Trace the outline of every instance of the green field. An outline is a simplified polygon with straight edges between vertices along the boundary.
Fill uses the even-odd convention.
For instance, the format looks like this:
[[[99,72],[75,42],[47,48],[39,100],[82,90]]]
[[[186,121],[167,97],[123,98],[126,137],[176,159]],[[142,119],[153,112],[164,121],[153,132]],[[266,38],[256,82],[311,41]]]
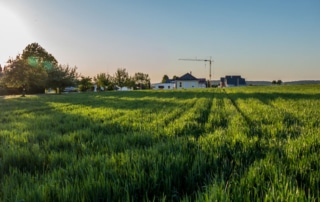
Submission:
[[[81,93],[57,95],[46,95],[6,98],[0,98],[0,201],[157,201],[319,201],[320,197],[320,85],[244,87],[238,88],[190,90]]]

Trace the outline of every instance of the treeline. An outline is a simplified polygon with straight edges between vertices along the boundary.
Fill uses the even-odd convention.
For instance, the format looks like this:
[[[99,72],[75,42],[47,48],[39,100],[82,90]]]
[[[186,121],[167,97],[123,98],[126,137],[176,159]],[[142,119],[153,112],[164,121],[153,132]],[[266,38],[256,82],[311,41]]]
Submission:
[[[0,95],[15,94],[21,94],[24,96],[26,92],[31,94],[38,93],[44,93],[46,89],[55,89],[59,92],[61,92],[68,87],[72,86],[73,87],[80,91],[89,91],[94,89],[103,90],[116,90],[123,87],[134,89],[148,89],[151,87],[149,75],[144,73],[139,72],[131,76],[128,73],[125,68],[120,68],[112,75],[105,73],[100,73],[93,77],[84,76],[77,72],[77,67],[71,67],[68,65],[59,64],[55,58],[37,43],[31,43],[23,50],[22,54],[18,54],[15,58],[10,58],[4,67],[0,66]]]

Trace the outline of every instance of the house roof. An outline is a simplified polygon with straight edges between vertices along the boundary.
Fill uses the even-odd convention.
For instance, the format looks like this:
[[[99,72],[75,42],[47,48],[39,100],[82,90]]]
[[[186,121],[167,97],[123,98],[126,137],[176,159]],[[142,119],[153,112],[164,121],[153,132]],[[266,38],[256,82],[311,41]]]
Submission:
[[[199,78],[198,81],[199,79],[199,83],[206,84],[206,79],[204,78]]]
[[[173,79],[167,79],[165,83],[174,83],[176,81]]]
[[[178,80],[185,80],[183,81],[190,80],[199,80],[197,78],[193,76],[189,73],[187,73],[177,79]]]

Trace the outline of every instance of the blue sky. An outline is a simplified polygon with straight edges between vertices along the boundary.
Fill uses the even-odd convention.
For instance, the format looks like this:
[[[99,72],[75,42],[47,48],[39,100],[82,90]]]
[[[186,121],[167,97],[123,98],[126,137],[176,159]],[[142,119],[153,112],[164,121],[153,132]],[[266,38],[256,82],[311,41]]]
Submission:
[[[225,75],[240,75],[248,80],[276,80],[281,79],[285,81],[311,79],[320,79],[320,0],[287,0],[244,1],[228,0],[224,1],[206,0],[195,1],[185,0],[94,0],[90,1],[84,0],[0,0],[0,21],[1,25],[0,40],[0,63],[3,65],[9,57],[14,57],[24,49],[30,43],[37,42],[56,58],[60,64],[67,64],[78,67],[78,71],[83,75],[92,77],[99,73],[108,73],[112,75],[118,68],[126,68],[131,76],[136,72],[148,73],[153,83],[159,82],[165,73],[170,77],[175,75],[179,76],[191,71],[194,76],[208,78],[209,72],[209,65],[202,62],[182,61],[178,58],[202,58],[207,59],[211,56],[214,61],[212,69],[213,79],[217,79]]]

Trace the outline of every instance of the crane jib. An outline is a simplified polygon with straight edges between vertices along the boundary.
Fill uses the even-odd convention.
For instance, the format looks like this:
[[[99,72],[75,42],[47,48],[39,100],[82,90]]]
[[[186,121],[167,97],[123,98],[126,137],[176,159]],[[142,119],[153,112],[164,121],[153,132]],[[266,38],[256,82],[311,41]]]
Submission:
[[[209,62],[210,67],[209,70],[209,77],[210,87],[211,85],[211,66],[213,61],[210,56],[210,59],[179,59],[179,60],[194,61],[200,61]]]

